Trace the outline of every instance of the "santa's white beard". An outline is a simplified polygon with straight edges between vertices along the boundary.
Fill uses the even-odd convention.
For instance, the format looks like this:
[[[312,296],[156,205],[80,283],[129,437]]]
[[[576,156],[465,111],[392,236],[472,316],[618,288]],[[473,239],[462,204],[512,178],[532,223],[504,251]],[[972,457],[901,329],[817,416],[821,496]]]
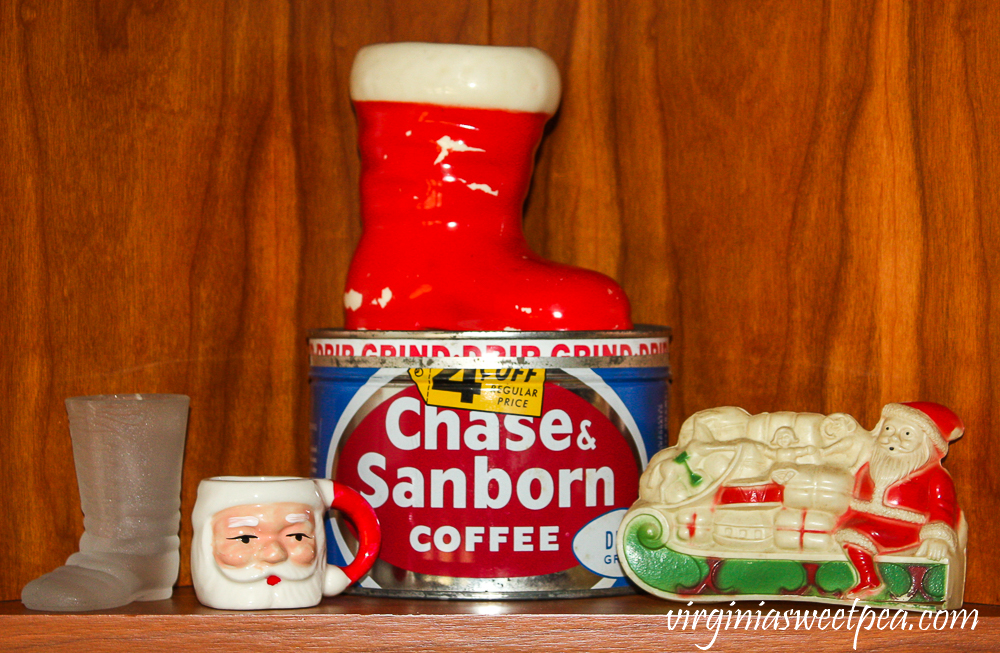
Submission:
[[[926,445],[922,445],[912,452],[902,453],[887,450],[884,446],[876,445],[872,452],[869,464],[869,471],[874,482],[879,485],[890,485],[908,476],[914,471],[928,462],[928,454]]]
[[[226,609],[277,609],[306,607],[318,604],[322,597],[323,574],[317,569],[317,565],[298,565],[286,562],[263,569],[249,568],[238,569],[221,567],[210,563],[201,570],[201,585],[208,596],[225,597],[225,601],[215,601],[215,607]],[[266,579],[274,574],[283,580],[273,585],[268,585]]]
[[[259,566],[253,565],[240,568],[222,565],[218,566],[223,575],[236,582],[245,583],[267,578],[271,576],[277,576],[283,580],[302,580],[310,577],[315,573],[317,565],[315,561],[306,565],[298,564],[287,560],[277,564]]]

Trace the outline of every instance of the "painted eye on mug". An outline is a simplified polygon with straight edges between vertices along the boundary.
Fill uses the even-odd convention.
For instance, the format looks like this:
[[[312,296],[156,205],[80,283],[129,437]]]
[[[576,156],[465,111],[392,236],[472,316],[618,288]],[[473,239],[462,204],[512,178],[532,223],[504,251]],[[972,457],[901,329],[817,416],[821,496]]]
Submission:
[[[291,534],[288,534],[287,537],[295,537],[296,541],[301,542],[304,538],[309,539],[313,539],[312,537],[307,535],[304,533],[295,533]]]
[[[229,540],[241,540],[245,544],[249,544],[252,539],[257,539],[257,536],[253,535],[243,535],[239,536],[227,538],[225,539]]]

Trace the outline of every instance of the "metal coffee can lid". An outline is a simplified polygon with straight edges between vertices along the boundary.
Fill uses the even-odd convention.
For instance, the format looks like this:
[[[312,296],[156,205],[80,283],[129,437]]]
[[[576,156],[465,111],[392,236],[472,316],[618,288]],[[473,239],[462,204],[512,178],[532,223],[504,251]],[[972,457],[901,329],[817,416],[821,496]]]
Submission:
[[[670,331],[667,327],[641,326],[629,331],[577,332],[409,332],[322,330],[310,333],[313,474],[354,486],[374,507],[383,527],[383,552],[370,573],[353,589],[356,593],[399,597],[493,599],[598,596],[632,591],[617,560],[614,537],[623,514],[637,497],[639,476],[652,455],[666,445]],[[337,519],[328,525],[328,552],[332,564],[347,564],[357,546],[349,524]]]

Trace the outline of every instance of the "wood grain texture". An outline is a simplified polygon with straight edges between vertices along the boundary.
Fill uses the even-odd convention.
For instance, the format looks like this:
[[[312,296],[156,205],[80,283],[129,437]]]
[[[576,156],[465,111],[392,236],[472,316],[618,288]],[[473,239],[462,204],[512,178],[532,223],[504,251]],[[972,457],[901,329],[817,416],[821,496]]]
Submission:
[[[808,630],[798,616],[812,614],[816,604],[780,604],[773,613],[754,604],[731,608],[726,604],[704,606],[707,615],[714,613],[710,628],[702,615],[696,625],[691,609],[647,596],[521,602],[414,601],[341,596],[325,600],[318,607],[292,611],[226,612],[200,607],[189,588],[182,588],[172,600],[136,604],[108,613],[80,615],[31,614],[18,603],[0,603],[0,627],[5,631],[5,651],[61,650],[118,651],[124,642],[143,650],[201,651],[221,649],[252,639],[254,650],[284,651],[294,647],[352,652],[375,651],[476,651],[545,652],[593,651],[652,652],[709,650],[722,652],[765,650],[779,653],[804,651],[851,651],[857,635],[857,651],[939,651],[946,648],[993,653],[1000,644],[1000,614],[995,606],[970,606],[934,627],[934,622],[915,613],[883,619],[879,628],[878,614],[866,613],[860,621],[860,610],[833,625],[829,614],[821,627],[810,619]]]
[[[864,0],[818,2],[570,1],[203,3],[187,0],[96,2],[0,3],[0,271],[0,486],[8,499],[0,509],[13,541],[32,543],[0,550],[0,599],[16,599],[24,582],[56,566],[75,549],[82,526],[63,401],[67,396],[117,392],[183,392],[193,397],[182,501],[189,516],[199,478],[222,473],[307,473],[309,452],[306,330],[342,324],[339,295],[358,233],[356,129],[346,89],[351,60],[364,43],[397,40],[534,45],[552,54],[564,75],[564,103],[540,151],[524,225],[530,241],[544,256],[604,271],[624,283],[638,320],[674,327],[672,433],[691,412],[716,405],[739,405],[753,412],[783,410],[843,411],[872,426],[884,402],[924,399],[946,403],[964,417],[968,433],[948,457],[971,526],[967,601],[1000,604],[1000,580],[993,572],[1000,492],[994,469],[1000,446],[992,424],[998,393],[1000,322],[994,290],[1000,280],[1000,96],[1000,6],[989,2]],[[184,520],[184,558],[191,529]]]

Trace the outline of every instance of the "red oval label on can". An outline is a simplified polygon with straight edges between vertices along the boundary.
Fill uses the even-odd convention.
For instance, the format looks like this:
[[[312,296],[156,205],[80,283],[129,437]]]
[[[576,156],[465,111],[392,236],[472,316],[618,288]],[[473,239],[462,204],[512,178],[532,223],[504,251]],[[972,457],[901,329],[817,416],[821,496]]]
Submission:
[[[422,574],[470,578],[494,578],[536,576],[560,572],[578,566],[572,539],[586,524],[609,511],[630,506],[637,497],[639,466],[624,434],[600,411],[583,398],[559,385],[545,383],[543,408],[539,417],[428,406],[415,386],[408,387],[376,406],[348,436],[339,454],[335,472],[337,480],[357,489],[375,508],[384,532],[380,558],[398,568]]]

